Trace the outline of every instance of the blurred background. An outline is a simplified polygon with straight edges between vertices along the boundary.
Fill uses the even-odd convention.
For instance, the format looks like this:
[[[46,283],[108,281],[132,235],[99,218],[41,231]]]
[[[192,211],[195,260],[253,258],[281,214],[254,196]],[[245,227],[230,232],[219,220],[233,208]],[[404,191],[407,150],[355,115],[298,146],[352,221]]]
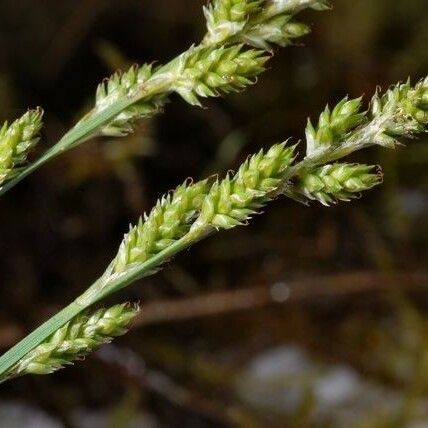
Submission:
[[[142,301],[143,315],[129,333],[75,366],[50,376],[21,378],[0,386],[0,427],[149,427],[428,427],[428,140],[423,138],[393,152],[374,148],[353,158],[383,165],[386,182],[359,200],[327,208],[314,204],[309,208],[284,198],[269,205],[249,226],[216,235],[179,256],[160,273],[130,287],[110,302]],[[258,83],[241,94],[205,101],[205,109],[193,108],[174,96],[165,113],[141,123],[133,135],[119,140],[100,139],[87,143],[51,162],[0,200],[0,347],[2,351],[70,301],[100,275],[114,254],[129,223],[151,208],[158,197],[190,176],[199,178],[236,167],[248,154],[287,138],[302,139],[307,117],[317,117],[327,102],[334,104],[345,95],[370,97],[376,89],[411,76],[415,80],[428,74],[428,5],[426,0],[335,0],[333,12],[301,14],[301,19],[314,29],[302,45],[279,50]],[[45,109],[44,137],[34,158],[54,143],[92,104],[96,85],[115,70],[137,62],[167,61],[201,38],[205,29],[200,0],[0,0],[0,120],[12,119],[38,104]]]

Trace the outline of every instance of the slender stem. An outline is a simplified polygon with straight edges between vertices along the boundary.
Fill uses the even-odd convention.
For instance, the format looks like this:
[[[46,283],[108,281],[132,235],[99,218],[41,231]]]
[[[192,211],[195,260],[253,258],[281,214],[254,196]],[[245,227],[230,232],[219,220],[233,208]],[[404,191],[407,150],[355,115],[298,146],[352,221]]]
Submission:
[[[189,233],[146,261],[128,269],[124,272],[110,274],[109,270],[70,305],[71,309],[66,308],[25,338],[17,345],[0,358],[0,376],[11,367],[28,352],[44,340],[81,311],[102,299],[118,291],[133,282],[152,273],[164,263],[180,252],[213,232],[211,227],[193,228]],[[331,146],[305,158],[304,160],[289,168],[288,173],[283,178],[283,184],[275,191],[270,194],[271,199],[282,193],[286,193],[290,185],[289,180],[298,175],[307,169],[323,163],[329,162],[371,144],[372,137],[379,132],[380,125],[384,126],[391,118],[387,115],[360,127],[355,133],[355,135],[344,141],[339,145]],[[80,137],[87,135],[81,130]],[[66,138],[64,143],[67,147],[68,142]],[[74,141],[72,136],[69,140]]]
[[[83,121],[78,124],[62,137],[60,141],[54,145],[51,149],[47,150],[44,155],[23,170],[14,178],[7,182],[4,186],[0,187],[0,197],[26,177],[50,160],[69,149],[76,146],[92,136],[98,128],[109,121],[127,107],[135,102],[135,99],[129,98],[125,98],[119,100],[104,110]]]
[[[215,230],[210,227],[204,227],[192,230],[183,237],[172,244],[143,263],[137,265],[116,276],[115,273],[110,279],[104,280],[102,277],[83,293],[76,301],[82,306],[87,307],[124,288],[135,281],[151,274],[163,264],[168,261],[177,254],[209,235]]]
[[[36,329],[17,344],[0,357],[0,383],[3,374],[17,363],[22,358],[35,347],[38,345],[55,331],[61,327],[71,319],[73,318],[84,309],[82,306],[75,302],[73,302],[66,307]]]
[[[145,262],[116,276],[113,275],[111,281],[102,277],[98,280],[73,302],[39,327],[0,357],[0,383],[5,373],[29,352],[41,343],[53,333],[88,307],[107,296],[119,291],[133,282],[143,277],[148,275],[161,265],[175,255],[209,234],[211,229],[205,229],[191,231],[186,235],[162,251],[152,257]]]
[[[101,126],[108,123],[124,110],[133,104],[144,99],[162,93],[167,94],[171,92],[174,81],[176,77],[169,72],[181,59],[181,54],[161,67],[154,73],[150,79],[143,84],[133,93],[123,98],[119,99],[103,110],[98,112],[91,111],[74,127],[68,132],[53,146],[49,149],[37,160],[20,171],[20,173],[0,187],[0,197],[37,169],[60,154],[82,143],[96,134]],[[202,43],[197,48],[202,49],[207,46]]]
[[[88,115],[60,139],[56,144],[37,160],[23,169],[13,178],[0,187],[0,197],[29,175],[50,160],[62,153],[80,144],[95,135],[102,125],[106,124],[131,105],[146,98],[161,94],[167,95],[173,91],[174,82],[182,77],[172,72],[183,59],[183,53],[156,70],[152,77],[137,88],[135,92],[117,100],[101,111],[91,110]],[[243,43],[243,36],[248,29],[245,25],[241,31],[219,42],[209,40],[205,37],[199,45],[190,47],[190,50],[204,49],[208,47],[217,48]],[[251,27],[255,26],[261,22],[267,21],[271,17],[278,14],[282,14],[286,11],[272,6],[257,15],[247,24]],[[320,0],[306,0],[299,4],[291,4],[289,12],[293,15],[316,3]]]
[[[159,70],[133,93],[123,98],[119,99],[101,111],[97,112],[91,111],[74,127],[68,132],[52,147],[48,150],[37,160],[22,170],[19,174],[4,185],[0,187],[0,196],[12,188],[26,177],[46,163],[60,154],[82,143],[97,134],[97,131],[105,124],[109,122],[124,110],[133,104],[144,99],[163,93],[168,94],[171,90],[171,86],[173,82],[173,77],[164,71],[176,61],[176,58]]]

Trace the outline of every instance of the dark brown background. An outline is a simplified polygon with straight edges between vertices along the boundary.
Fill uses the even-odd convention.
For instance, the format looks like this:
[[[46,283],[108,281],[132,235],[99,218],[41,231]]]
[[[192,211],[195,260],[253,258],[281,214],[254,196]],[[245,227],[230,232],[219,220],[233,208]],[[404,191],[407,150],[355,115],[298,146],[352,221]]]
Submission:
[[[353,158],[383,165],[386,182],[360,200],[326,209],[315,204],[309,208],[284,199],[273,203],[247,227],[220,234],[182,254],[161,273],[134,285],[111,301],[141,300],[145,315],[129,334],[85,361],[52,376],[23,378],[0,386],[0,426],[12,426],[5,415],[13,409],[30,417],[16,426],[36,427],[35,407],[57,420],[57,426],[111,426],[212,427],[236,425],[246,427],[342,427],[412,427],[415,420],[424,419],[428,389],[426,300],[428,239],[428,147],[424,138],[394,152],[374,148]],[[327,102],[334,103],[346,94],[355,97],[411,76],[416,80],[428,71],[428,5],[426,0],[337,0],[333,11],[324,13],[306,12],[300,17],[314,29],[303,45],[278,50],[257,85],[240,94],[205,102],[206,109],[193,108],[174,95],[164,114],[142,123],[133,136],[112,142],[107,139],[89,142],[50,163],[0,200],[0,346],[5,349],[22,335],[83,291],[101,272],[114,255],[123,233],[159,196],[190,176],[198,178],[235,167],[247,154],[289,137],[302,139],[307,116],[316,117]],[[116,69],[136,62],[167,61],[203,35],[202,0],[78,0],[0,0],[0,120],[12,119],[30,107],[41,105],[46,111],[44,138],[35,156],[52,145],[91,104],[97,83]],[[341,380],[357,376],[364,389],[348,403],[326,407],[316,390],[320,377],[335,391],[340,391]],[[280,387],[262,381],[248,384],[248,367],[259,357],[274,373]],[[297,350],[311,360],[295,379],[281,370],[281,363]],[[288,298],[286,304],[271,304],[272,289],[277,299]],[[339,385],[322,375],[338,372]],[[135,414],[144,419],[131,426]],[[248,400],[242,389],[257,397]],[[374,396],[367,407],[363,397]]]

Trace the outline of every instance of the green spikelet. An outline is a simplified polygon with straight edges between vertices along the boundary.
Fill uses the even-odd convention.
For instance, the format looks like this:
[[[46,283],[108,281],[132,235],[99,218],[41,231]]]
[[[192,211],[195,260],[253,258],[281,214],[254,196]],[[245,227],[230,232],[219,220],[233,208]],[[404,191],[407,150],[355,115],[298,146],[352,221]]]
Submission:
[[[200,105],[200,98],[215,97],[232,92],[236,92],[241,90],[247,86],[255,83],[255,79],[264,69],[264,64],[268,60],[268,56],[262,51],[253,49],[247,50],[243,50],[243,45],[238,45],[227,48],[207,48],[203,49],[197,48],[192,49],[185,53],[180,59],[179,64],[175,72],[178,77],[174,85],[174,90],[178,93],[188,102],[193,105]]]
[[[192,227],[193,230],[210,226],[216,228],[229,229],[244,223],[262,207],[270,198],[270,193],[276,190],[283,181],[286,172],[294,157],[294,147],[288,147],[283,143],[272,146],[266,153],[262,150],[249,158],[243,163],[236,174],[232,176],[228,175],[224,180],[215,182],[203,202],[200,215]]]
[[[82,358],[98,347],[109,342],[115,337],[125,334],[130,323],[140,310],[137,305],[121,304],[105,309],[100,309],[93,312],[82,313],[59,329],[51,336],[32,350],[13,367],[7,374],[7,378],[19,376],[26,374],[50,374]]]
[[[411,137],[416,134],[426,130],[428,123],[428,77],[419,82],[413,87],[409,81],[403,84],[398,84],[390,88],[383,96],[378,93],[372,99],[370,115],[372,120],[384,117],[389,119],[380,133],[376,137],[376,144],[393,148],[399,143],[398,139],[404,137]]]
[[[369,165],[332,163],[337,160],[363,148],[378,144],[393,148],[401,137],[411,137],[428,130],[428,78],[412,86],[408,83],[396,85],[383,95],[376,94],[368,112],[361,113],[361,100],[343,100],[331,111],[328,107],[321,115],[317,126],[307,126],[308,140],[313,139],[309,154],[300,161],[295,163],[295,147],[287,147],[285,143],[275,145],[248,158],[241,166],[236,174],[229,174],[221,181],[217,180],[212,184],[208,181],[193,183],[188,181],[160,200],[152,211],[141,220],[125,237],[115,258],[103,275],[73,302],[0,357],[0,380],[26,373],[49,373],[83,355],[98,345],[121,333],[132,315],[123,315],[123,306],[116,310],[117,315],[109,315],[103,310],[85,318],[76,317],[77,313],[127,286],[137,280],[153,273],[173,257],[218,230],[231,228],[244,224],[268,202],[279,195],[285,194],[301,201],[316,200],[327,206],[341,200],[347,201],[380,183],[382,179],[380,171]],[[184,67],[197,68],[198,60],[193,65],[190,60]],[[202,76],[197,75],[194,83]]]
[[[150,65],[134,66],[124,73],[118,72],[99,85],[96,96],[95,107],[77,125],[82,125],[95,115],[99,114],[120,101],[136,99],[134,103],[125,108],[115,117],[97,130],[97,135],[122,136],[132,132],[134,123],[138,120],[156,114],[162,110],[171,92],[176,91],[188,102],[193,105],[200,105],[200,98],[220,96],[232,92],[239,91],[254,83],[257,75],[264,71],[264,65],[269,57],[261,51],[269,49],[271,44],[286,46],[310,31],[306,25],[293,21],[293,15],[308,7],[323,11],[325,2],[320,0],[282,1],[252,0],[214,0],[204,8],[207,25],[207,34],[200,45],[194,46],[164,66],[154,68]],[[244,44],[253,46],[263,50],[243,50]]]
[[[353,99],[350,100],[346,97],[337,104],[331,111],[328,105],[320,116],[316,127],[315,128],[309,119],[306,131],[307,155],[311,155],[315,153],[320,149],[326,148],[339,145],[346,137],[348,133],[362,123],[365,119],[365,113],[361,111],[361,98]]]
[[[231,38],[243,30],[250,17],[260,10],[261,0],[213,0],[208,6],[204,7],[204,13],[207,23],[207,34],[204,39],[203,43],[207,45],[214,45],[225,41]]]
[[[159,200],[156,205],[149,214],[140,219],[138,225],[132,227],[122,242],[114,262],[114,272],[122,272],[135,264],[142,263],[174,242],[186,234],[189,230],[193,220],[199,211],[203,200],[208,191],[209,187],[208,181],[206,180],[192,184],[187,181],[172,192]]]
[[[130,96],[145,84],[151,78],[153,73],[152,66],[146,64],[141,67],[133,66],[126,72],[118,72],[108,79],[100,84],[97,89],[94,113],[103,110],[117,101],[124,97]],[[164,104],[164,97],[159,95],[154,95],[134,104],[123,111],[112,121],[100,131],[100,134],[108,136],[123,136],[133,131],[133,126],[134,122],[144,117],[148,117],[159,112]]]
[[[132,132],[134,123],[141,118],[148,117],[161,111],[172,91],[178,92],[187,102],[193,105],[200,105],[199,97],[215,97],[232,92],[237,92],[254,83],[256,76],[264,70],[264,65],[268,58],[262,51],[254,50],[243,50],[242,45],[237,45],[228,48],[198,47],[191,48],[167,66],[153,70],[149,64],[140,68],[133,66],[125,73],[117,73],[100,85],[97,91],[95,108],[82,121],[86,120],[93,115],[102,111],[119,100],[127,97],[131,98],[139,92],[146,90],[147,95],[123,111],[98,132],[103,135],[122,136]]]
[[[39,140],[39,133],[42,126],[42,110],[38,109],[29,111],[20,118],[9,125],[6,121],[0,129],[0,185],[7,180],[11,178],[19,172],[19,168],[24,164],[31,149],[36,145]]]
[[[208,32],[202,43],[206,45],[212,45],[232,43],[245,43],[261,49],[270,49],[270,45],[275,44],[281,46],[286,46],[290,44],[296,39],[306,35],[309,31],[309,27],[294,20],[295,15],[305,9],[325,10],[329,8],[328,2],[321,0],[266,0],[262,1],[254,0],[216,0],[207,6],[204,10],[207,22]]]
[[[300,12],[305,9],[311,9],[319,11],[327,10],[331,8],[329,1],[325,0],[267,0],[265,12],[266,16],[274,16],[282,14],[296,14]]]
[[[291,15],[279,15],[268,19],[263,22],[253,26],[249,26],[248,30],[243,33],[242,37],[242,41],[252,46],[259,48],[268,50],[272,44],[285,47],[293,43],[293,41],[306,35],[310,32],[310,28],[305,24],[295,21]]]
[[[314,158],[318,164],[330,162],[348,155],[355,151],[375,145],[391,148],[395,148],[403,138],[413,137],[427,130],[428,120],[428,77],[412,86],[410,81],[392,86],[383,96],[378,90],[371,102],[370,111],[361,112],[361,99],[343,100],[331,111],[328,106],[320,116],[319,121],[316,127],[309,121],[306,129],[307,151],[308,158],[305,162],[311,162]]]
[[[323,205],[328,206],[339,201],[349,201],[357,196],[362,192],[370,189],[378,185],[382,182],[382,176],[378,168],[374,166],[359,164],[335,163],[337,164],[328,164],[308,172],[302,174],[293,188],[291,194],[287,195],[302,201],[306,199],[319,201]],[[305,197],[302,200],[301,196]]]

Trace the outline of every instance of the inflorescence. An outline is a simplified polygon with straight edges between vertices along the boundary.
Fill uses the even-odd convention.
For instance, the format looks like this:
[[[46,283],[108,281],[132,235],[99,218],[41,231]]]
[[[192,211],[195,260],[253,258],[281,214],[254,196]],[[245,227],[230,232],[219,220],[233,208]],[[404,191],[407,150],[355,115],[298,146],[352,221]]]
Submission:
[[[406,138],[415,137],[428,130],[428,77],[413,85],[409,81],[393,86],[383,94],[379,90],[373,97],[368,109],[364,111],[362,99],[345,98],[332,108],[327,106],[316,122],[309,120],[306,129],[306,154],[298,161],[297,146],[280,143],[247,158],[235,173],[230,172],[222,179],[215,177],[196,182],[188,180],[161,198],[150,212],[142,217],[126,234],[114,259],[100,279],[72,304],[61,313],[65,323],[58,329],[48,321],[32,334],[31,340],[25,339],[0,358],[0,381],[25,374],[43,374],[50,373],[86,355],[96,347],[124,333],[138,311],[137,307],[126,304],[95,311],[88,309],[91,305],[138,279],[153,273],[176,254],[216,231],[244,225],[271,200],[283,194],[304,203],[318,201],[325,205],[350,200],[382,182],[381,167],[364,164],[337,162],[351,153],[372,146],[395,148]],[[171,92],[179,93],[190,104],[199,105],[204,97],[214,97],[240,90],[253,83],[268,58],[266,52],[274,43],[282,46],[307,33],[308,27],[295,21],[295,15],[303,9],[325,10],[329,4],[324,0],[214,0],[204,10],[207,23],[207,33],[200,45],[194,46],[166,65],[155,68],[151,66],[133,67],[126,73],[116,74],[98,88],[95,107],[77,126],[86,126],[91,117],[101,114],[124,100],[132,101],[107,121],[100,121],[99,134],[119,136],[129,133],[135,120],[161,111]],[[37,141],[41,123],[41,110],[31,111],[10,125],[5,124],[0,130],[0,184],[17,174],[29,151]]]
[[[193,183],[189,180],[160,199],[151,212],[140,219],[139,223],[126,234],[116,257],[94,290],[86,294],[93,299],[87,302],[88,306],[97,300],[97,292],[104,297],[103,288],[109,288],[107,295],[123,287],[120,281],[131,271],[134,280],[153,273],[178,252],[218,230],[229,229],[245,224],[269,201],[283,194],[305,203],[314,200],[326,205],[341,201],[348,201],[382,182],[380,167],[353,163],[335,163],[336,160],[362,148],[374,145],[395,148],[403,137],[413,137],[428,130],[428,78],[412,86],[409,82],[391,87],[385,94],[376,93],[368,110],[363,111],[361,99],[342,100],[332,109],[326,108],[315,126],[309,121],[306,131],[307,155],[301,160],[296,162],[296,146],[280,143],[249,157],[239,168],[235,174],[229,173],[222,179],[209,179]],[[27,373],[49,373],[86,354],[95,347],[122,333],[124,328],[135,314],[137,309],[124,305],[107,310],[102,310],[89,317],[79,315],[27,354],[15,365],[1,376],[6,378]]]

